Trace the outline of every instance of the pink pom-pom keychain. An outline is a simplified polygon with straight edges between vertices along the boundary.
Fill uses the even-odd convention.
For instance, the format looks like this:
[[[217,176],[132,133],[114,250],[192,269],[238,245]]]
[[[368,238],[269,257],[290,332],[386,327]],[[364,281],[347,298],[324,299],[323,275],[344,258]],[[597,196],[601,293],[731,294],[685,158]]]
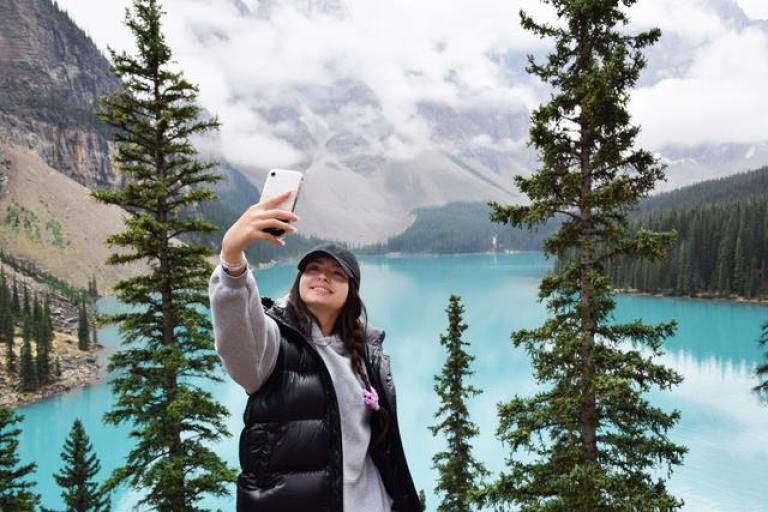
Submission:
[[[367,389],[363,389],[363,398],[365,405],[374,411],[378,411],[380,408],[378,395],[374,387],[369,390]]]

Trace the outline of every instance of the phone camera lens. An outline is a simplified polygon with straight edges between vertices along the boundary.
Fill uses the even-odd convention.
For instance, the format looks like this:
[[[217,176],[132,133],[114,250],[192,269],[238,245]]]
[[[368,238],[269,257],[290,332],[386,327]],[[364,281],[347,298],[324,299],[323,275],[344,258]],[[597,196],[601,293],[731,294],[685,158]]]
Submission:
[[[275,176],[276,174],[277,173],[273,171],[272,173],[271,171],[271,176]]]

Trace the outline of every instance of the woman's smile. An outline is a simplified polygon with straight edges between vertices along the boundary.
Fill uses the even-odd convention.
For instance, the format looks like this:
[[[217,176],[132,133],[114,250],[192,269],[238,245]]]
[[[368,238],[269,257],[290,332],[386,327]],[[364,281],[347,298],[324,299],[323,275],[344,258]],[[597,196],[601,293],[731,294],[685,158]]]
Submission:
[[[329,288],[323,285],[318,285],[310,287],[310,290],[312,290],[322,295],[326,295],[334,293],[329,289]]]

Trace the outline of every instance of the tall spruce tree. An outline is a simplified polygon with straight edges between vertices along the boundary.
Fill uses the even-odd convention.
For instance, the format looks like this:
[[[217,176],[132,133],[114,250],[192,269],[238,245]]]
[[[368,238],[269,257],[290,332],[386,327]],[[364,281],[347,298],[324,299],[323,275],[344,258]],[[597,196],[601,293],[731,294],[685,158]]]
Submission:
[[[171,53],[161,30],[162,9],[155,0],[134,0],[132,9],[126,12],[126,23],[136,40],[137,55],[110,51],[112,69],[122,81],[122,89],[103,99],[99,117],[115,129],[116,165],[128,179],[124,190],[100,190],[93,193],[98,200],[127,208],[133,215],[126,220],[127,231],[108,237],[108,244],[131,248],[134,252],[114,253],[106,261],[112,265],[146,259],[152,272],[120,281],[114,288],[120,301],[137,309],[131,312],[101,316],[100,321],[117,322],[122,336],[122,349],[111,357],[108,369],[119,375],[111,381],[117,403],[104,417],[110,423],[131,422],[136,443],[123,465],[114,471],[104,486],[109,489],[125,482],[146,492],[139,504],[161,511],[175,512],[201,510],[196,504],[206,495],[229,495],[228,485],[238,475],[208,447],[229,434],[224,423],[229,412],[199,385],[203,380],[222,381],[215,373],[220,360],[213,349],[211,324],[203,309],[208,308],[207,284],[213,266],[205,259],[212,254],[209,246],[172,243],[172,238],[189,233],[217,231],[214,225],[203,219],[181,215],[200,201],[217,199],[214,193],[202,185],[220,180],[220,175],[208,172],[215,164],[199,162],[188,137],[218,128],[217,119],[202,119],[200,108],[196,104],[197,88],[171,68]]]
[[[32,491],[35,484],[26,478],[36,470],[36,464],[32,463],[20,466],[17,452],[18,442],[18,436],[22,431],[18,428],[14,428],[14,424],[20,423],[23,417],[15,414],[10,408],[0,407],[0,511],[7,512],[33,512],[40,501],[40,497]]]
[[[91,328],[92,337],[91,342],[92,345],[97,346],[99,345],[98,332],[98,330],[97,325],[93,325]]]
[[[93,449],[90,441],[79,418],[75,418],[69,436],[66,440],[61,455],[64,465],[58,473],[53,475],[56,482],[62,489],[61,495],[66,506],[66,512],[108,512],[111,506],[109,495],[99,488],[98,484],[93,480],[101,469],[100,463]],[[47,512],[51,510],[43,509]]]
[[[93,299],[98,299],[99,297],[98,289],[95,275],[92,275],[91,279],[89,280],[88,289],[89,296]]]
[[[89,349],[90,345],[90,340],[88,316],[84,298],[80,303],[78,322],[78,348],[84,351]]]
[[[53,348],[54,333],[52,315],[50,305],[50,299],[47,293],[46,295],[43,307],[43,316],[44,326],[41,331],[41,335],[45,341],[46,351],[45,358],[41,361],[42,368],[46,375],[46,379],[53,380],[51,374],[51,363],[50,359]]]
[[[35,358],[32,353],[31,343],[32,331],[32,320],[31,316],[25,316],[23,323],[22,334],[22,345],[20,357],[19,380],[20,378],[20,390],[26,392],[35,391],[38,387],[39,382],[36,369]]]
[[[458,295],[450,295],[447,311],[449,323],[447,333],[440,335],[440,343],[447,349],[447,357],[440,374],[435,376],[435,384],[434,389],[440,400],[440,406],[435,414],[438,424],[428,427],[433,435],[444,434],[447,442],[446,450],[435,454],[433,458],[433,468],[438,471],[438,479],[435,491],[443,495],[437,512],[464,512],[473,510],[476,506],[480,480],[489,474],[484,466],[471,455],[471,439],[479,434],[479,428],[470,420],[466,400],[472,396],[478,395],[481,391],[470,385],[465,384],[465,379],[474,373],[469,366],[475,357],[466,352],[463,347],[470,345],[462,339],[462,334],[468,327],[463,321],[464,308]]]
[[[678,411],[667,413],[651,405],[644,396],[652,388],[667,389],[683,380],[679,374],[653,361],[662,354],[663,340],[674,333],[675,321],[649,326],[638,320],[624,324],[612,324],[613,289],[604,266],[617,256],[662,260],[675,232],[629,231],[625,213],[652,190],[658,180],[664,179],[664,168],[649,152],[633,148],[639,128],[631,124],[627,106],[629,94],[646,62],[641,51],[661,37],[658,28],[633,35],[621,27],[629,22],[626,13],[636,0],[544,0],[557,11],[558,24],[543,24],[520,12],[523,27],[541,37],[554,39],[554,50],[541,65],[530,56],[527,70],[553,87],[551,98],[532,113],[531,144],[539,150],[540,168],[530,177],[516,177],[517,186],[531,199],[527,206],[506,206],[490,202],[492,221],[531,228],[559,214],[566,218],[560,229],[545,242],[545,252],[559,257],[560,265],[541,282],[540,299],[546,300],[551,316],[541,327],[512,333],[513,344],[525,347],[532,360],[536,380],[543,385],[542,391],[529,398],[519,396],[499,405],[499,438],[509,445],[508,470],[487,490],[486,497],[495,504],[515,503],[522,511],[657,511],[678,509],[683,503],[668,492],[663,472],[680,463],[686,449],[671,442],[666,434],[680,420]]]
[[[23,285],[23,293],[22,297],[21,316],[26,316],[31,315],[31,307],[29,294],[29,290],[27,286],[26,281]]]
[[[16,359],[14,349],[14,340],[15,328],[13,323],[13,319],[10,315],[6,315],[4,319],[0,317],[0,330],[2,330],[5,346],[5,364],[8,375],[16,373]]]
[[[5,350],[5,363],[6,369],[9,375],[16,372],[15,354],[13,349],[14,341],[15,321],[11,293],[3,267],[0,276],[0,338],[3,342]]]
[[[40,303],[37,296],[35,296],[33,310],[33,337],[35,341],[35,364],[37,377],[40,385],[46,384],[51,380],[50,369],[50,354],[51,342],[49,335],[48,323],[50,319],[45,317],[45,312],[44,307]]]
[[[22,312],[18,290],[18,286],[16,277],[15,273],[13,278],[12,293],[12,305],[13,315],[16,317],[20,317]]]

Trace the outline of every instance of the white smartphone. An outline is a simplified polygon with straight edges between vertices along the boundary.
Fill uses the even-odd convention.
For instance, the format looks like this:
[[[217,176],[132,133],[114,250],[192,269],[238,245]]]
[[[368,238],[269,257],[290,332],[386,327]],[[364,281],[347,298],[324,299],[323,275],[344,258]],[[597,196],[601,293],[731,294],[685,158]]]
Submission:
[[[268,174],[263,187],[260,201],[266,198],[275,196],[288,191],[293,191],[286,200],[279,204],[276,208],[286,210],[293,212],[303,183],[304,178],[302,173],[294,170],[276,169],[271,169]],[[281,237],[286,232],[282,229],[276,228],[265,228],[264,231],[277,237]],[[289,220],[285,219],[286,223]]]

